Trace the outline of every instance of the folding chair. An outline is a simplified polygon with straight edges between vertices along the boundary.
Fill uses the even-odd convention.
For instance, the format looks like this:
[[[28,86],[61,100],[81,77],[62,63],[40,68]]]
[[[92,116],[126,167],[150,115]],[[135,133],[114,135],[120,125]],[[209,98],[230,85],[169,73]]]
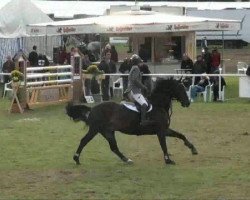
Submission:
[[[6,92],[11,92],[12,94],[13,90],[11,86],[12,82],[12,81],[9,82],[4,84],[4,91],[2,99],[3,98],[6,96]]]

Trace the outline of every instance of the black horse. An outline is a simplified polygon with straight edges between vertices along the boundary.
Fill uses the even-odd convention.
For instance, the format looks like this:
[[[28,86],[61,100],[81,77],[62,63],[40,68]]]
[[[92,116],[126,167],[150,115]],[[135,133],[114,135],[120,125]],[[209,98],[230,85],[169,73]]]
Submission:
[[[184,85],[179,81],[173,79],[167,80],[161,79],[156,82],[156,85],[149,98],[149,102],[153,105],[153,110],[147,113],[147,118],[153,122],[143,127],[140,126],[140,115],[138,112],[132,111],[125,107],[124,105],[113,102],[104,102],[91,108],[84,105],[73,105],[70,102],[66,107],[67,114],[75,121],[84,121],[89,127],[87,134],[82,138],[79,146],[73,158],[77,164],[80,164],[79,159],[80,154],[85,145],[97,135],[97,133],[101,133],[104,138],[109,142],[110,148],[122,161],[129,163],[133,161],[123,155],[118,148],[115,136],[115,131],[119,131],[126,134],[133,135],[157,135],[163,152],[166,164],[176,164],[170,159],[167,149],[165,136],[176,137],[183,140],[185,145],[190,148],[193,154],[197,154],[197,151],[193,145],[188,141],[184,135],[169,128],[170,122],[170,115],[171,103],[173,99],[180,101],[183,107],[188,107],[190,103],[186,93]]]

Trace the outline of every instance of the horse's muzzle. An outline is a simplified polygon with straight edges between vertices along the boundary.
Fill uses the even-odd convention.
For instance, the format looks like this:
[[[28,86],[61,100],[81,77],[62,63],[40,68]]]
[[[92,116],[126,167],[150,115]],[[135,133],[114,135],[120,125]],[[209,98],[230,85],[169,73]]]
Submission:
[[[190,102],[184,102],[180,105],[182,105],[182,107],[189,107],[190,106]]]

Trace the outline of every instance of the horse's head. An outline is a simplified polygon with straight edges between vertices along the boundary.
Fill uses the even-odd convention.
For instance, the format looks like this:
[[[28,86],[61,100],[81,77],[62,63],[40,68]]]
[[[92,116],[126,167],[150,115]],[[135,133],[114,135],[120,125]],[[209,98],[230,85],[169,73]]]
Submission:
[[[68,116],[76,122],[81,121],[85,121],[85,123],[87,119],[90,112],[91,108],[88,107],[84,105],[73,105],[73,103],[71,102],[67,104],[66,108],[66,112]]]
[[[190,104],[190,103],[186,90],[186,89],[184,85],[181,81],[181,78],[180,80],[176,81],[178,80],[175,80],[176,88],[174,91],[174,98],[178,99],[176,100],[180,102],[182,103],[180,104],[184,107],[188,107]]]
[[[180,102],[183,107],[188,107],[190,104],[190,102],[186,92],[185,87],[182,83],[181,80],[177,80],[170,78],[172,79],[163,79],[157,80],[155,90],[154,88],[153,93],[159,93],[165,96],[168,96],[170,100],[171,100],[175,99]]]

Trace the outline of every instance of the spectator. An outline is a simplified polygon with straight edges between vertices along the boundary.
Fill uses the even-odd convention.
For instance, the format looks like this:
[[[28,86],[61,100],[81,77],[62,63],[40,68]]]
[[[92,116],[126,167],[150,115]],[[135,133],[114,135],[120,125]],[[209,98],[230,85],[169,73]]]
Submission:
[[[102,48],[101,52],[101,56],[102,58],[105,57],[105,53],[108,51],[112,52],[111,51],[111,45],[109,43],[105,43],[107,44],[103,47],[105,48]]]
[[[59,48],[58,57],[58,64],[60,65],[67,64],[68,63],[67,54],[65,47],[61,47]]]
[[[6,59],[7,59],[3,64],[3,65],[2,69],[3,73],[11,73],[11,71],[15,70],[15,63],[12,61],[11,56],[7,56]],[[10,76],[6,76],[5,74],[4,79],[4,83],[7,83],[11,81],[11,77]]]
[[[246,75],[249,76],[250,76],[250,67],[249,65],[246,71]]]
[[[193,74],[201,74],[206,72],[206,64],[202,58],[201,54],[200,56],[199,54],[197,57],[197,60],[194,64],[193,70]],[[200,81],[200,77],[195,77],[195,84],[196,84]]]
[[[209,86],[209,77],[205,75],[207,74],[205,73],[203,73],[203,75],[200,79],[198,83],[191,87],[191,102],[193,102],[195,97],[197,96],[197,93],[205,91],[205,88],[208,84]]]
[[[126,58],[125,58],[123,62],[122,62],[120,66],[119,71],[124,74],[129,73],[130,69],[131,71],[131,66],[130,59]],[[128,84],[128,76],[122,76],[123,84],[123,91],[126,91]]]
[[[204,49],[204,52],[202,52],[202,57],[204,61],[206,64],[206,71],[205,69],[206,73],[210,73],[211,69],[212,62],[211,57],[211,53],[210,53],[208,48],[206,46]]]
[[[31,66],[38,66],[38,60],[37,45],[36,47],[34,44],[33,49],[29,54],[29,57],[28,58]]]
[[[89,53],[90,52],[86,51],[82,53],[84,54],[84,55],[82,59],[82,69],[85,70],[91,65],[91,61],[89,59]],[[85,84],[85,95],[89,96],[90,94],[91,96],[91,80],[89,79],[85,79],[84,86]]]
[[[183,58],[181,64],[181,69],[189,70],[192,71],[193,69],[193,62],[185,52],[183,55]]]
[[[207,38],[205,37],[203,37],[201,41],[201,48],[203,49],[207,48]]]
[[[142,62],[147,62],[148,58],[147,51],[144,44],[141,44],[140,46],[139,53],[139,57],[144,61]]]
[[[115,62],[116,64],[118,61],[118,54],[116,50],[114,45],[111,45],[111,60]]]
[[[211,79],[211,83],[213,83],[213,101],[217,101],[219,97],[219,78],[217,75],[216,77],[212,77]],[[223,88],[223,86],[226,86],[226,83],[224,78],[222,76],[221,79],[221,92]],[[216,74],[220,74],[219,71],[220,70],[216,70],[212,73]]]
[[[217,49],[218,48],[214,48],[213,52],[212,50],[211,61],[211,69],[210,73],[214,73],[212,72],[219,70],[219,68],[221,61],[221,56]]]
[[[71,64],[71,57],[74,56],[75,52],[76,54],[76,48],[74,47],[73,46],[68,54],[67,52],[67,63]]]
[[[46,55],[39,54],[38,57],[38,66],[49,66],[49,62],[46,56]]]
[[[116,67],[115,63],[111,60],[111,52],[107,49],[104,53],[105,56],[104,56],[102,60],[98,66],[99,69],[104,71],[104,73],[116,73]],[[102,80],[101,86],[102,90],[103,98],[104,101],[108,101],[110,98],[111,95],[111,99],[113,96],[113,90],[112,85],[113,87],[112,78],[109,77],[111,76],[105,76],[105,78],[106,79]],[[110,91],[110,95],[109,94],[109,89]]]

